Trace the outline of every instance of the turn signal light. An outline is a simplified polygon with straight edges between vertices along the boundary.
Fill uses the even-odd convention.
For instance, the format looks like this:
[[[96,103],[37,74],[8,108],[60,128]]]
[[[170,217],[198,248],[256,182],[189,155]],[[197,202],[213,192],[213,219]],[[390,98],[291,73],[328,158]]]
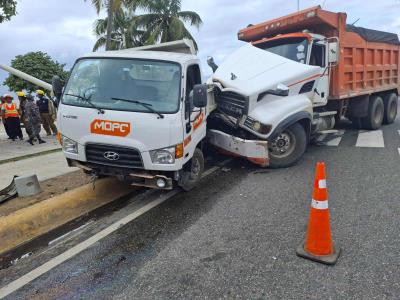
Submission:
[[[182,158],[184,153],[184,149],[183,144],[179,144],[175,146],[175,157],[176,159],[181,158]]]

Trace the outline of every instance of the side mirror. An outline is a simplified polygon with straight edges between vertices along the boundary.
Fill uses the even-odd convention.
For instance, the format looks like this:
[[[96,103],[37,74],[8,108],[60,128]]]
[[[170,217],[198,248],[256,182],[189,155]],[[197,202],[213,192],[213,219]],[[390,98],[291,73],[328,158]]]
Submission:
[[[330,42],[328,45],[328,62],[332,64],[337,63],[338,63],[339,59],[339,46],[338,42],[334,41],[336,42]]]
[[[207,59],[207,63],[212,69],[214,74],[218,68],[218,64],[217,66],[215,62],[214,63],[214,58],[210,56],[208,56]]]
[[[195,107],[202,108],[206,107],[208,102],[207,87],[207,85],[203,84],[198,84],[194,86],[193,91],[193,103]]]

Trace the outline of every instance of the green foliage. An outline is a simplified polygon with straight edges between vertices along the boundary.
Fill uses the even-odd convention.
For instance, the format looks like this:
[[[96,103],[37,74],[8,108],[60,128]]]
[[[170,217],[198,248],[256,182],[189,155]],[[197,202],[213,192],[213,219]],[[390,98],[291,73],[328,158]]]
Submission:
[[[117,50],[136,47],[144,45],[145,41],[144,35],[144,31],[138,30],[136,24],[134,20],[134,14],[125,9],[119,11],[114,15],[114,19],[111,36],[110,49],[108,50]],[[97,51],[101,47],[105,46],[106,42],[106,37],[108,21],[108,18],[96,20],[94,24],[94,32],[97,36],[97,40],[93,48],[93,51]]]
[[[140,46],[144,44],[154,44],[160,42],[166,42],[188,38],[193,40],[197,49],[196,41],[184,25],[188,24],[199,28],[202,23],[201,17],[197,13],[190,11],[181,11],[181,0],[113,0],[113,15],[114,13],[111,35],[110,50],[115,50]],[[98,39],[95,44],[93,50],[95,51],[106,45],[108,18],[97,20],[94,25],[94,30]],[[91,0],[97,11],[108,8],[108,0]],[[140,15],[134,15],[136,8],[139,8],[146,13]]]
[[[181,11],[181,0],[148,0],[146,1],[141,1],[141,5],[148,13],[134,17],[138,27],[144,29],[148,37],[146,43],[149,44],[153,44],[159,42],[167,42],[187,38],[194,40],[197,49],[197,45],[193,37],[185,26],[185,22],[197,28],[199,28],[202,23],[201,17],[196,12],[188,11]]]
[[[9,21],[11,18],[11,17],[16,15],[17,14],[16,9],[17,2],[14,0],[0,0],[0,23],[1,23],[5,21]]]
[[[19,55],[14,58],[11,63],[11,66],[16,69],[26,73],[41,80],[51,84],[53,75],[58,75],[64,83],[70,73],[64,70],[65,64],[61,64],[53,60],[47,53],[41,52],[30,52],[24,55]],[[33,91],[37,89],[41,88],[15,76],[11,75],[2,83],[8,86],[10,90],[14,92],[22,90]]]

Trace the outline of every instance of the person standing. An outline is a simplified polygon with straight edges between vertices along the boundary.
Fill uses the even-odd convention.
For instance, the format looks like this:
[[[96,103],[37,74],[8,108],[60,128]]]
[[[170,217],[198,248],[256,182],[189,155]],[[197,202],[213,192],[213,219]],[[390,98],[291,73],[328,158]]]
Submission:
[[[23,140],[23,136],[20,124],[20,120],[19,115],[17,108],[17,106],[15,102],[13,102],[13,98],[10,94],[6,94],[2,97],[5,99],[5,103],[3,105],[1,110],[3,122],[5,123],[9,131],[10,136],[13,141],[14,141],[18,136],[20,140]]]
[[[11,139],[10,133],[9,131],[6,123],[5,120],[1,120],[1,118],[0,119],[1,123],[2,122],[5,129],[5,131],[8,137],[8,139]],[[1,116],[1,114],[2,108],[5,102],[5,100],[1,95],[0,97],[0,118]]]
[[[26,103],[24,109],[25,107],[25,114],[27,130],[29,130],[30,133],[28,142],[29,142],[32,146],[35,138],[38,140],[39,144],[46,143],[45,141],[41,139],[40,135],[41,127],[41,116],[38,107],[34,101],[33,96],[29,95],[28,94]]]
[[[52,135],[57,135],[57,128],[54,123],[54,122],[56,118],[56,110],[52,101],[47,98],[43,90],[37,90],[36,93],[38,97],[37,105],[39,109],[40,114],[42,123],[45,130],[48,136]]]
[[[20,118],[24,126],[26,132],[28,136],[31,136],[31,134],[28,129],[27,124],[25,112],[25,105],[27,102],[27,98],[25,92],[21,91],[20,90],[17,94],[19,101],[19,110]]]

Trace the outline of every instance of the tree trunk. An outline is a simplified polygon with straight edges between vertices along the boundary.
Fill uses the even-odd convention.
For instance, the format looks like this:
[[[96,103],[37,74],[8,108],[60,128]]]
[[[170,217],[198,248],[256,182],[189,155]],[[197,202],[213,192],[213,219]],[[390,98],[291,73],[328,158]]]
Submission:
[[[113,26],[113,0],[109,0],[108,3],[108,9],[107,7],[108,13],[107,31],[106,42],[106,51],[109,51],[111,46],[112,24]]]

